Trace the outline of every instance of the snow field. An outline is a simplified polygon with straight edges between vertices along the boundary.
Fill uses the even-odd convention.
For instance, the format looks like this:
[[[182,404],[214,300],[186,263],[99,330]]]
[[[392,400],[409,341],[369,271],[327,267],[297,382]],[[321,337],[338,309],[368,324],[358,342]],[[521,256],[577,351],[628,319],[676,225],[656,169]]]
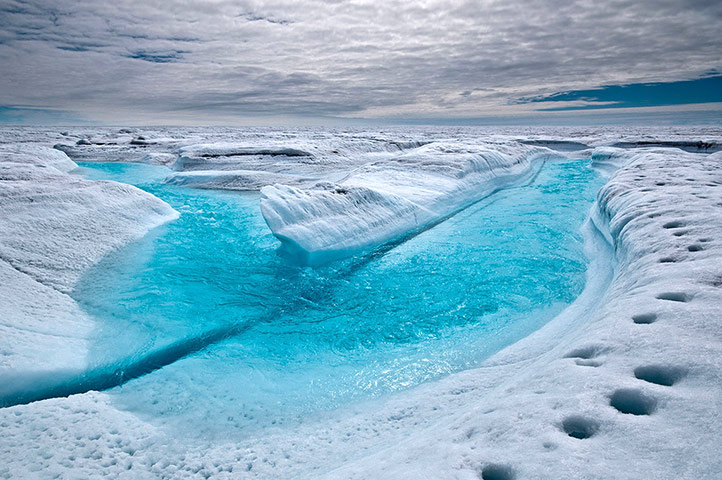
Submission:
[[[722,243],[722,154],[690,154],[670,147],[639,150],[597,150],[591,156],[606,172],[621,166],[602,189],[586,235],[593,256],[587,290],[568,310],[538,331],[494,356],[480,368],[461,372],[381,400],[361,404],[242,442],[189,444],[114,406],[111,395],[92,392],[1,409],[0,476],[43,479],[49,476],[133,478],[363,478],[556,479],[647,478],[716,479],[722,469],[718,446],[722,443],[722,421],[716,413],[722,408]],[[12,298],[17,325],[47,325],[38,309],[55,321],[54,312],[73,309],[70,299],[56,288],[35,286],[36,278],[0,261],[1,282],[2,298]],[[48,189],[64,175],[59,170],[46,177],[24,167],[9,166],[2,176],[20,184],[31,180]],[[74,275],[36,264],[41,260],[27,263],[58,286],[71,285]],[[17,208],[2,191],[1,209]],[[3,349],[25,341],[19,332]],[[63,327],[62,314],[56,328],[82,331],[82,326]],[[4,210],[0,220],[8,218],[20,210]],[[33,227],[17,220],[18,228]],[[32,355],[31,339],[24,348]]]

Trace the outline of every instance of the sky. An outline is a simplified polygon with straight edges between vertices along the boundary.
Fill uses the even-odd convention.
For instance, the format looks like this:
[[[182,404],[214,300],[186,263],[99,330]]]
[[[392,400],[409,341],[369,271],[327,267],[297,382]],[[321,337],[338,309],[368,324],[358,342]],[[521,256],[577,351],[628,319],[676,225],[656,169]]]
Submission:
[[[0,124],[155,124],[224,125],[383,123],[563,123],[612,119],[722,123],[722,2],[718,0],[603,0],[347,1],[246,1],[212,0],[204,1],[0,0]]]

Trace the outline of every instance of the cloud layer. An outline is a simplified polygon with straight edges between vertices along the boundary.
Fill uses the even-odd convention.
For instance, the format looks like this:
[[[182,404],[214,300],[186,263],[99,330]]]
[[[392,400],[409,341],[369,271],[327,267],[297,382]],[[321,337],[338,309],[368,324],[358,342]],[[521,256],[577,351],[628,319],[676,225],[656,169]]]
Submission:
[[[518,99],[607,85],[685,80],[722,68],[721,1],[694,0],[580,1],[567,3],[535,0],[419,1],[201,1],[195,2],[167,0],[163,2],[50,0],[0,0],[0,104],[16,108],[37,107],[73,112],[92,120],[197,123],[269,118],[342,117],[459,117],[529,113],[535,106],[518,103]]]

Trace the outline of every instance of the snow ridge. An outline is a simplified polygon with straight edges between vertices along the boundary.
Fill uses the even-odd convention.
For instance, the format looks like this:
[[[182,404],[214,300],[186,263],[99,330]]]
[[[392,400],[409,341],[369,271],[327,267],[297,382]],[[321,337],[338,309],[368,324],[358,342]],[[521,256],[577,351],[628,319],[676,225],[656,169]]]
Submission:
[[[164,202],[137,188],[113,182],[91,182],[69,173],[78,166],[62,152],[48,147],[25,144],[0,145],[0,294],[3,309],[0,323],[0,396],[10,395],[14,390],[42,388],[44,383],[53,382],[59,371],[64,375],[81,371],[85,366],[86,341],[93,329],[93,322],[68,295],[83,272],[112,250],[140,237],[150,229],[177,217],[177,212]]]
[[[556,154],[549,150],[512,143],[475,147],[450,143],[435,142],[390,159],[366,164],[356,169],[339,183],[321,182],[310,188],[301,188],[285,185],[268,186],[261,189],[261,211],[271,231],[280,240],[285,251],[305,263],[315,264],[352,255],[378,246],[419,230],[504,187],[531,177],[534,173],[535,161],[550,158]]]

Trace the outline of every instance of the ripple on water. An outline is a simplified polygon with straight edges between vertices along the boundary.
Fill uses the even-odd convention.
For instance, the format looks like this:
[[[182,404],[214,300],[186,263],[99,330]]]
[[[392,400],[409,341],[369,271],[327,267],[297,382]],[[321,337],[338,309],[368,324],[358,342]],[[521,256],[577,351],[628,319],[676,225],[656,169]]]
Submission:
[[[159,183],[168,170],[144,165],[87,164],[87,176],[133,183],[165,200],[182,213],[180,218],[111,256],[85,276],[74,295],[99,321],[100,327],[90,355],[94,363],[102,364],[140,355],[182,338],[200,338],[219,329],[237,329],[237,334],[209,343],[185,358],[113,390],[118,403],[148,419],[202,433],[242,431],[344,404],[351,400],[402,389],[473,365],[544,324],[583,291],[585,264],[580,227],[602,181],[585,161],[547,162],[533,184],[502,191],[387,251],[311,269],[292,265],[276,254],[277,241],[269,234],[258,209],[258,194],[186,189]]]

